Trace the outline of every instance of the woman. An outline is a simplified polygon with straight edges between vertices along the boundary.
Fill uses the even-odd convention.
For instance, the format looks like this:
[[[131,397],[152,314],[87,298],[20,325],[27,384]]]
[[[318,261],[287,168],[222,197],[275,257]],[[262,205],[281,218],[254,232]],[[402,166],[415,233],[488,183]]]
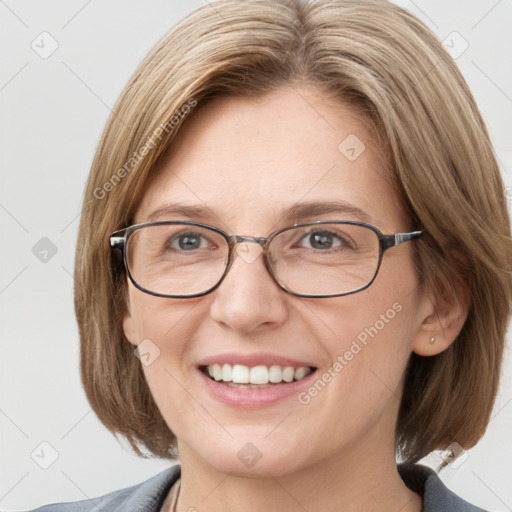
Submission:
[[[450,492],[432,470],[415,463],[438,448],[453,453],[444,466],[479,441],[488,423],[496,394],[510,304],[512,256],[508,215],[501,179],[486,128],[464,80],[436,37],[408,12],[383,1],[222,0],[197,10],[160,42],[144,60],[124,90],[105,129],[94,160],[86,190],[77,251],[75,303],[80,330],[82,378],[89,401],[106,428],[128,440],[135,451],[169,459],[179,456],[180,464],[137,486],[86,502],[50,506],[47,510],[243,511],[256,510],[296,511],[481,511]]]

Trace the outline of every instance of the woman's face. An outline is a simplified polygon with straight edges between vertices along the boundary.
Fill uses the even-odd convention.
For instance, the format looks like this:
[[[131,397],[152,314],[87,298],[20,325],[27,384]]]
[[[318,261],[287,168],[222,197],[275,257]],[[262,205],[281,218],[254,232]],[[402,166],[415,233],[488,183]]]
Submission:
[[[378,276],[367,290],[341,297],[313,299],[299,298],[280,289],[269,274],[256,244],[240,245],[229,273],[218,288],[204,297],[185,299],[156,298],[129,285],[129,309],[123,324],[130,343],[152,349],[143,367],[152,394],[169,428],[177,435],[182,462],[193,461],[226,473],[252,475],[280,475],[308,468],[331,459],[394,456],[394,429],[400,401],[402,377],[408,358],[423,334],[421,327],[432,306],[419,287],[412,260],[410,242],[385,252]],[[168,155],[149,184],[134,218],[136,223],[152,220],[192,220],[215,226],[231,234],[261,237],[288,225],[319,220],[366,220],[387,234],[411,230],[387,177],[383,153],[368,129],[348,107],[314,89],[284,87],[260,99],[222,98],[205,105],[186,122]],[[271,384],[266,390],[239,388],[211,380],[201,369],[208,363],[254,366],[313,367],[317,370],[294,383]],[[329,202],[342,203],[338,211],[295,216],[285,222],[284,215],[293,206]],[[202,216],[170,213],[171,205],[203,207]]]

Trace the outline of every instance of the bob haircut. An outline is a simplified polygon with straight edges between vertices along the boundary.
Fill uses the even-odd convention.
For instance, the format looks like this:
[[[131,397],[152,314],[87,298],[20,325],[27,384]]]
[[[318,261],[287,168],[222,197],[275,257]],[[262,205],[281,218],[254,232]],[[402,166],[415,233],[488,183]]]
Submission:
[[[129,226],[152,173],[188,116],[197,115],[207,99],[229,96],[258,98],[282,86],[314,86],[348,105],[378,133],[392,184],[406,207],[412,227],[426,232],[414,245],[413,257],[421,286],[436,299],[455,298],[468,317],[457,339],[442,353],[427,358],[412,353],[405,373],[403,393],[396,428],[396,452],[405,462],[416,462],[434,450],[443,449],[455,441],[466,450],[475,445],[483,435],[489,421],[498,388],[508,320],[510,315],[512,255],[509,220],[503,184],[488,132],[471,93],[458,68],[435,35],[409,12],[384,0],[218,0],[191,13],[149,52],[129,81],[116,104],[101,137],[86,186],[75,263],[75,304],[81,343],[81,375],[88,401],[101,421],[114,435],[124,437],[140,457],[176,458],[176,439],[156,406],[134,350],[124,335],[122,321],[127,309],[127,278],[121,260],[110,250],[109,237],[113,231]]]

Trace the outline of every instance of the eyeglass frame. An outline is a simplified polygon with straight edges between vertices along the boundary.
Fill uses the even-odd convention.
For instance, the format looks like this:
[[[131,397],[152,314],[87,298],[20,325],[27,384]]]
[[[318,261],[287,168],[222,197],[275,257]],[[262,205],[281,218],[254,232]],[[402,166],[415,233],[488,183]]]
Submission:
[[[322,220],[288,226],[273,232],[268,237],[254,237],[238,235],[230,235],[218,228],[210,225],[191,221],[160,221],[139,223],[114,232],[109,237],[111,248],[121,251],[125,270],[132,284],[138,289],[150,295],[165,298],[194,298],[204,296],[218,288],[227,275],[234,260],[233,253],[235,252],[236,244],[246,242],[259,244],[263,249],[263,257],[266,269],[280,289],[294,296],[305,298],[327,298],[344,296],[353,294],[369,288],[376,278],[381,265],[384,252],[391,248],[419,238],[423,231],[400,232],[386,235],[377,227],[367,223],[355,221],[335,220]],[[338,294],[317,295],[303,294],[294,292],[285,287],[276,277],[268,260],[268,248],[272,240],[281,233],[296,228],[324,224],[337,224],[361,226],[369,229],[375,233],[379,241],[379,256],[377,265],[374,275],[367,284],[355,290]],[[128,264],[126,247],[130,236],[136,231],[143,228],[157,225],[183,225],[196,226],[214,231],[225,239],[228,245],[227,263],[224,271],[218,282],[206,291],[195,294],[177,295],[164,294],[147,289],[137,283],[132,275]]]

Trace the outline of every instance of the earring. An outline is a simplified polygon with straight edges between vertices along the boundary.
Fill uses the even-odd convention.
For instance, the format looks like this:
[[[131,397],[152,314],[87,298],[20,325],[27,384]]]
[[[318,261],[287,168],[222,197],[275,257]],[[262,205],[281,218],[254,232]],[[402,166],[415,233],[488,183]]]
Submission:
[[[435,339],[433,336],[430,340],[430,342],[432,345],[435,341]]]

